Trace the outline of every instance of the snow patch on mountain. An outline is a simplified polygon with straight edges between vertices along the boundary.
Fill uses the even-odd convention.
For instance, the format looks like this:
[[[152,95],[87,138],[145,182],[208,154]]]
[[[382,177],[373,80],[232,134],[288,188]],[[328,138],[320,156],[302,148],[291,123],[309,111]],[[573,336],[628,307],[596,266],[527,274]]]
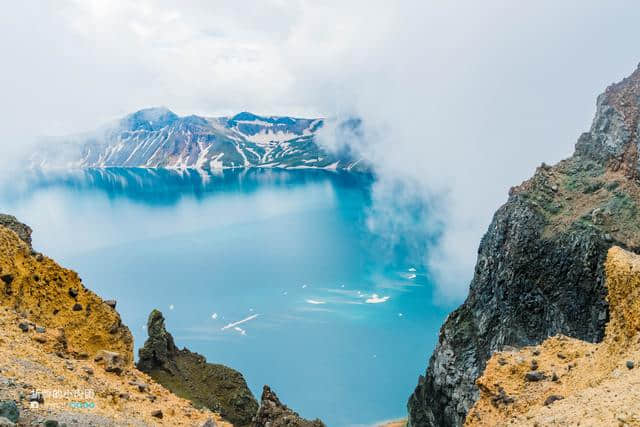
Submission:
[[[246,112],[230,117],[179,116],[165,107],[142,109],[92,133],[46,140],[31,157],[31,166],[47,168],[86,168],[133,167],[184,169],[188,168],[205,169],[218,169],[260,167],[273,167],[295,169],[310,168],[332,170],[351,170],[362,162],[350,155],[334,153],[317,142],[316,133],[324,124],[323,119],[312,119],[272,116],[260,116]],[[367,170],[364,166],[357,170]]]

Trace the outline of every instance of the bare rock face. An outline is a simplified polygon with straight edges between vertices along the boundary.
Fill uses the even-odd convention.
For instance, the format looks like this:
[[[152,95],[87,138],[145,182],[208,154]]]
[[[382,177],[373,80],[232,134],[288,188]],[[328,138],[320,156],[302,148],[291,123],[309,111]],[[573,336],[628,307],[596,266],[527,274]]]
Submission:
[[[607,251],[613,244],[628,248],[640,248],[640,196],[638,152],[638,127],[640,119],[640,68],[629,77],[609,87],[598,99],[597,113],[590,130],[579,138],[574,156],[553,166],[541,165],[531,179],[511,189],[508,200],[495,214],[487,232],[481,240],[473,279],[466,301],[448,316],[440,331],[439,340],[424,376],[420,376],[417,387],[408,402],[409,426],[460,426],[479,394],[476,382],[493,352],[504,348],[537,345],[549,336],[561,334],[591,342],[602,341],[608,316],[603,266]]]
[[[223,365],[208,363],[204,357],[185,348],[181,350],[176,347],[173,337],[165,328],[165,320],[161,312],[154,309],[149,316],[147,327],[149,337],[139,352],[138,369],[148,374],[156,381],[178,396],[192,401],[196,406],[205,407],[219,413],[223,418],[240,427],[249,425],[258,410],[258,404],[248,387],[241,373]]]
[[[614,170],[622,170],[628,178],[637,178],[640,171],[640,166],[638,162],[638,129],[640,118],[640,105],[638,98],[640,91],[640,66],[633,74],[619,82],[608,87],[605,92],[598,97],[596,114],[590,131],[581,135],[576,146],[576,155],[595,160]]]
[[[24,241],[32,250],[32,229],[27,225],[20,222],[13,216],[5,214],[0,214],[0,226],[3,226],[15,232],[22,241]]]
[[[605,265],[605,270],[610,316],[602,342],[595,344],[560,335],[548,338],[541,345],[493,353],[477,383],[480,390],[480,397],[468,414],[465,423],[468,427],[520,425],[590,425],[633,424],[640,407],[640,391],[635,387],[640,373],[634,370],[634,362],[640,354],[640,343],[637,338],[640,322],[640,256],[615,246],[609,249]]]
[[[303,419],[295,412],[290,409],[285,405],[281,403],[275,393],[271,390],[269,386],[265,385],[263,389],[260,408],[256,416],[253,421],[252,427],[325,427],[324,423],[318,419],[311,421]]]

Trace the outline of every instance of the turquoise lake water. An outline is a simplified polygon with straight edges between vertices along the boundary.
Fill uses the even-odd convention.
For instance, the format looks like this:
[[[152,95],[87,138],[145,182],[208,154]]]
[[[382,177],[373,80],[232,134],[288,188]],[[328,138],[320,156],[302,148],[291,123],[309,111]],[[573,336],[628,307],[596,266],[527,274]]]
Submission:
[[[254,169],[217,174],[136,169],[110,169],[26,175],[0,187],[0,211],[13,214],[34,228],[34,247],[80,273],[85,285],[107,299],[116,299],[124,322],[131,328],[137,348],[146,340],[146,317],[153,308],[161,309],[178,346],[203,354],[211,362],[225,364],[241,371],[258,400],[264,383],[272,386],[281,400],[307,418],[321,417],[329,426],[373,425],[377,422],[406,416],[406,401],[424,371],[442,322],[452,307],[437,305],[428,272],[421,263],[425,253],[415,253],[416,240],[429,250],[428,237],[395,235],[391,243],[384,232],[371,233],[371,176],[308,170],[292,171]]]

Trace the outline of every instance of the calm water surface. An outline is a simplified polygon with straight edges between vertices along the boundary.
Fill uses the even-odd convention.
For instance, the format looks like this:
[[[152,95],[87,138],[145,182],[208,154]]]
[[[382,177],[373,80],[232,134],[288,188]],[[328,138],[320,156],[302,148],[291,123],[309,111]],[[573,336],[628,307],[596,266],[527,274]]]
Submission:
[[[215,175],[193,171],[182,172],[135,169],[112,169],[26,175],[0,187],[0,210],[15,215],[34,229],[34,246],[65,266],[78,271],[85,284],[103,297],[116,299],[124,322],[131,328],[137,348],[146,340],[145,318],[154,307],[164,312],[168,327],[179,345],[205,355],[209,361],[226,364],[241,371],[258,399],[263,384],[269,384],[285,403],[307,418],[321,417],[329,426],[371,425],[383,420],[406,416],[405,404],[433,349],[440,323],[451,308],[434,304],[433,287],[420,261],[424,257],[403,246],[402,235],[390,246],[383,234],[370,233],[367,223],[371,210],[371,177],[316,171],[245,170]]]

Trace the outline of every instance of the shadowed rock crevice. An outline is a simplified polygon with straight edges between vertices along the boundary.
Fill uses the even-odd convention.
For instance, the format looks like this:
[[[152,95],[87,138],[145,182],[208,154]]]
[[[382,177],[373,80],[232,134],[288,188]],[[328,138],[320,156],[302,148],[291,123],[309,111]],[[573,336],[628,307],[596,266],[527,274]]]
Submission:
[[[197,406],[206,407],[219,413],[225,419],[240,427],[249,425],[258,410],[258,405],[241,373],[223,365],[208,363],[204,357],[185,348],[181,350],[177,348],[171,335],[165,328],[165,320],[161,312],[154,309],[149,316],[147,328],[149,336],[143,347],[139,351],[139,360],[136,367],[151,376],[155,381],[161,384],[175,394],[191,401]]]

